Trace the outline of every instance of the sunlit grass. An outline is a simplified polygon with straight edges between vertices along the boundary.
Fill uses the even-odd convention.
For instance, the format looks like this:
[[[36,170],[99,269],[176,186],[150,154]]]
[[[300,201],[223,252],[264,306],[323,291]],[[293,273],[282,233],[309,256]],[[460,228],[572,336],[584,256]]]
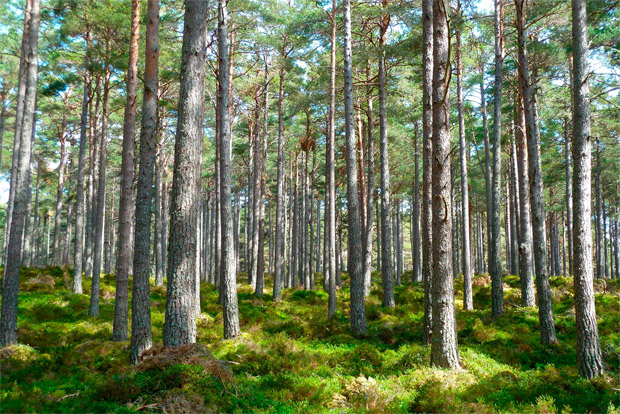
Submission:
[[[201,315],[197,322],[199,342],[207,345],[217,360],[227,361],[234,374],[234,389],[196,366],[172,365],[165,369],[142,372],[128,366],[128,343],[110,342],[114,307],[114,278],[110,274],[102,278],[101,317],[88,318],[89,294],[73,295],[67,288],[69,271],[58,268],[22,270],[18,328],[19,346],[2,351],[1,412],[133,412],[137,411],[170,412],[326,412],[559,412],[605,412],[611,404],[619,407],[618,353],[620,349],[617,281],[597,285],[596,301],[601,342],[609,374],[589,382],[578,377],[576,369],[572,281],[568,278],[553,278],[554,304],[559,344],[546,348],[540,344],[536,308],[519,308],[520,293],[518,276],[505,277],[506,314],[494,321],[490,316],[490,288],[480,278],[474,289],[474,311],[462,311],[462,281],[456,281],[457,322],[462,370],[451,372],[429,367],[430,348],[422,346],[423,286],[409,283],[396,289],[396,309],[381,308],[381,290],[377,274],[367,305],[368,335],[364,338],[352,337],[348,323],[348,276],[338,294],[338,311],[333,319],[327,322],[327,294],[323,292],[321,276],[317,274],[316,291],[284,289],[282,303],[274,303],[267,288],[262,298],[255,297],[248,286],[239,284],[239,306],[243,335],[233,340],[222,340],[222,312],[214,286],[201,287]],[[165,288],[151,287],[153,340],[161,344],[165,309]],[[85,279],[84,292],[90,292],[90,281]]]

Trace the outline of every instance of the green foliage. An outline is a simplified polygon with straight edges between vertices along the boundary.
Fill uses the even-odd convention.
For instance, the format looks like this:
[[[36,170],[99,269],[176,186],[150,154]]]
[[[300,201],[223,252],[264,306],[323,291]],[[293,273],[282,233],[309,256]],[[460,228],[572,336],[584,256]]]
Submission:
[[[222,314],[214,286],[202,286],[202,315],[197,322],[199,343],[208,344],[213,356],[233,372],[234,378],[230,382],[199,364],[169,362],[156,369],[136,369],[128,366],[128,343],[110,342],[114,299],[102,300],[100,319],[87,317],[88,295],[74,295],[65,288],[65,268],[23,269],[20,294],[19,345],[0,350],[3,387],[0,395],[3,412],[124,412],[149,411],[186,412],[257,412],[261,413],[332,412],[535,412],[540,413],[617,412],[618,365],[620,316],[617,312],[616,282],[597,287],[596,303],[602,347],[609,374],[591,381],[579,378],[576,369],[572,279],[551,278],[560,344],[547,348],[540,345],[536,310],[507,304],[506,314],[495,320],[490,319],[488,289],[485,277],[477,277],[474,289],[477,310],[456,312],[462,370],[454,372],[429,367],[430,348],[421,345],[423,287],[416,283],[396,288],[397,309],[385,309],[380,306],[380,289],[374,280],[373,293],[368,299],[368,337],[355,339],[349,331],[346,302],[349,294],[347,283],[338,291],[339,310],[331,321],[325,320],[327,295],[321,291],[284,290],[282,303],[254,297],[249,288],[241,285],[239,295],[243,334],[235,340],[222,340]],[[152,286],[154,342],[161,342],[166,289]],[[505,289],[507,296],[519,291],[518,279],[507,275]],[[31,279],[51,278],[55,287],[32,284]],[[102,277],[102,290],[113,290],[114,278]],[[456,298],[462,296],[462,282],[456,280]]]

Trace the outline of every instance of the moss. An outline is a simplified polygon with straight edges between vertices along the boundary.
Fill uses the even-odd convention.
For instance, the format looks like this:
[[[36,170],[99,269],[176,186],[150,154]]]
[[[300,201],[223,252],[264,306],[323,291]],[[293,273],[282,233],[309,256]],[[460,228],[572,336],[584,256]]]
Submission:
[[[2,412],[135,412],[139,411],[196,412],[321,413],[330,410],[337,412],[552,412],[603,412],[618,405],[616,390],[620,385],[617,375],[608,375],[589,381],[578,378],[574,351],[576,342],[571,278],[552,278],[556,324],[560,344],[548,348],[541,345],[536,308],[521,308],[518,277],[505,275],[506,313],[495,320],[490,315],[490,280],[487,274],[474,278],[474,311],[456,311],[462,371],[450,372],[430,367],[430,347],[421,345],[423,314],[423,285],[410,283],[395,287],[396,309],[382,308],[379,275],[375,274],[367,306],[368,335],[356,339],[350,331],[348,313],[350,291],[348,276],[343,273],[343,287],[337,291],[337,313],[327,321],[327,294],[321,290],[321,277],[317,275],[316,291],[284,289],[282,303],[275,303],[267,296],[257,299],[248,285],[239,284],[239,304],[243,335],[233,340],[222,340],[222,311],[213,285],[201,286],[202,314],[197,322],[199,343],[208,344],[214,360],[223,361],[232,371],[234,383],[223,382],[201,367],[181,362],[142,372],[128,366],[128,343],[111,343],[115,281],[112,274],[102,277],[102,290],[112,297],[101,302],[101,317],[88,318],[89,294],[76,295],[67,290],[65,280],[67,269],[53,267],[45,269],[22,269],[22,287],[33,278],[50,277],[55,287],[20,291],[18,335],[21,344],[16,357],[2,359]],[[603,356],[610,372],[617,372],[620,341],[617,296],[611,291],[618,283],[610,282],[595,295]],[[151,287],[153,335],[154,343],[162,342],[165,307],[165,287]],[[462,298],[462,280],[455,281],[456,299]],[[84,279],[85,292],[90,292],[90,280]]]

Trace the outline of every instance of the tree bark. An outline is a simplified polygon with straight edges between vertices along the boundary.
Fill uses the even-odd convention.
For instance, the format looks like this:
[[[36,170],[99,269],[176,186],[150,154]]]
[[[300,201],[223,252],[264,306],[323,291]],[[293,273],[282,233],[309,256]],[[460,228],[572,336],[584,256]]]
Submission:
[[[196,338],[195,305],[196,235],[196,229],[198,209],[198,195],[197,188],[200,182],[200,161],[202,148],[205,86],[206,30],[207,3],[199,0],[186,0],[185,5],[185,14],[181,69],[177,132],[175,140],[175,152],[171,208],[170,237],[167,276],[168,281],[164,333],[164,346],[175,348],[187,344],[194,343]]]
[[[422,224],[422,272],[424,287],[424,317],[423,342],[426,346],[431,344],[432,330],[432,239],[433,234],[432,225],[432,167],[433,157],[432,152],[433,148],[432,143],[433,116],[432,99],[433,77],[433,0],[422,0],[423,40],[423,66],[422,70],[423,90],[422,124],[423,130],[423,175],[422,208],[421,216]]]
[[[591,213],[591,160],[590,109],[588,77],[588,50],[585,0],[572,0],[573,75],[573,146],[572,151],[574,168],[573,173],[574,198],[573,211],[574,284],[577,342],[577,362],[579,374],[587,378],[593,378],[603,373],[603,364],[598,333],[593,286]]]
[[[528,172],[528,157],[525,118],[523,104],[523,99],[519,95],[517,105],[517,122],[516,129],[518,172],[518,180],[519,188],[518,195],[520,207],[519,217],[519,273],[521,285],[521,300],[522,306],[535,306],[534,285],[534,274],[532,230],[531,224],[530,205],[530,186]]]
[[[358,188],[358,181],[356,163],[356,142],[354,124],[352,59],[351,52],[351,7],[350,0],[344,0],[343,4],[344,24],[344,86],[346,153],[347,187],[348,215],[348,264],[347,269],[350,275],[351,285],[350,295],[351,299],[350,308],[350,322],[352,331],[356,335],[366,335],[366,323],[362,251],[361,222]]]
[[[331,319],[336,310],[336,273],[337,269],[336,260],[336,218],[335,165],[335,101],[336,56],[336,32],[337,28],[336,15],[336,0],[332,0],[331,27],[330,71],[330,82],[329,91],[330,99],[328,129],[328,134],[326,142],[326,196],[325,233],[326,234],[327,256],[324,260],[327,262],[328,294],[328,319]]]
[[[127,340],[128,322],[128,284],[130,267],[133,256],[132,245],[134,218],[136,205],[134,199],[135,157],[134,151],[135,145],[135,129],[138,64],[140,29],[140,12],[141,4],[140,0],[132,0],[131,13],[131,27],[129,43],[129,58],[126,81],[126,102],[124,112],[122,154],[120,188],[118,240],[119,252],[117,260],[114,320],[112,337],[113,341],[121,342]],[[142,145],[139,149],[142,153]],[[150,251],[150,247],[145,252]]]
[[[473,270],[471,264],[470,241],[469,206],[468,180],[467,161],[467,153],[468,147],[466,141],[463,102],[463,88],[462,81],[463,73],[461,35],[460,29],[456,31],[456,54],[457,76],[457,91],[459,134],[459,138],[461,185],[461,216],[462,224],[461,226],[463,283],[463,310],[473,310],[472,282],[473,274]],[[459,14],[461,9],[460,0],[458,3]]]
[[[364,268],[365,292],[366,297],[370,294],[371,286],[373,243],[373,236],[374,198],[375,190],[374,183],[375,179],[374,142],[374,121],[372,87],[368,87],[368,100],[367,121],[366,134],[365,157],[367,164],[367,192],[366,201],[365,246]],[[366,70],[368,80],[371,77],[369,61]]]
[[[228,12],[225,0],[218,0],[218,42],[219,92],[218,96],[220,115],[220,146],[221,150],[220,165],[221,172],[220,176],[222,240],[221,288],[223,292],[223,300],[224,338],[232,338],[238,336],[240,332],[236,283],[236,273],[233,240],[231,192],[231,145],[229,99],[230,76],[228,70]]]
[[[385,52],[385,44],[390,18],[389,14],[385,14],[382,18],[380,29],[379,87],[380,115],[380,152],[381,174],[381,233],[382,241],[381,245],[382,251],[381,273],[383,290],[383,295],[382,306],[391,308],[395,307],[394,292],[394,270],[392,267],[392,239],[391,212],[389,158],[387,133],[386,71]],[[384,7],[386,3],[384,0]]]
[[[31,190],[27,181],[27,177],[30,161],[34,123],[34,116],[36,97],[36,88],[38,76],[38,41],[40,17],[40,5],[39,0],[32,0],[31,8],[25,11],[25,21],[29,22],[28,30],[23,32],[27,39],[25,80],[26,80],[23,107],[23,115],[21,127],[21,131],[15,130],[15,139],[20,141],[17,162],[16,174],[11,176],[15,187],[14,197],[14,207],[12,213],[12,223],[9,235],[5,273],[3,280],[3,287],[2,304],[0,320],[0,346],[9,346],[17,343],[17,325],[19,274],[22,260],[22,243],[23,233],[26,216],[28,194]]]
[[[138,363],[141,353],[152,346],[150,296],[150,274],[151,270],[150,259],[152,213],[154,174],[156,159],[158,122],[157,118],[158,110],[158,94],[159,26],[159,0],[149,0],[147,4],[144,84],[142,116],[140,138],[140,161],[135,204],[135,232],[133,256],[132,315],[132,325],[130,355],[130,362],[134,364]]]
[[[74,256],[74,267],[72,288],[72,292],[81,294],[83,290],[82,283],[82,268],[84,248],[84,225],[85,227],[84,207],[85,197],[84,190],[86,143],[87,137],[88,107],[90,96],[90,92],[91,80],[85,75],[84,82],[80,124],[80,136],[78,162],[78,174],[76,186],[76,215],[75,236],[76,238]]]
[[[104,235],[105,213],[106,168],[107,160],[107,152],[108,106],[111,72],[110,63],[106,61],[102,108],[102,115],[101,136],[99,150],[99,166],[96,198],[97,202],[93,221],[95,225],[94,233],[93,264],[89,316],[99,316],[100,272],[101,274]],[[108,55],[109,47],[109,39],[106,42],[106,55]]]
[[[444,368],[459,369],[459,361],[454,304],[454,294],[452,272],[452,229],[450,176],[451,172],[450,159],[449,96],[448,62],[449,62],[448,4],[447,0],[441,0],[433,2],[433,107],[433,178],[432,191],[433,267],[432,295],[433,305],[431,356],[431,365]]]
[[[9,197],[7,205],[6,222],[4,233],[3,264],[5,264],[4,275],[6,276],[8,257],[8,244],[10,240],[10,231],[12,223],[14,203],[17,186],[17,181],[19,166],[19,160],[22,131],[24,115],[24,108],[27,91],[28,60],[30,31],[32,26],[32,0],[26,0],[24,10],[24,20],[19,69],[18,70],[18,87],[16,101],[15,121],[12,160],[11,165],[11,181],[9,191]],[[20,246],[21,244],[21,235],[20,237]]]
[[[501,215],[500,194],[501,188],[500,184],[501,172],[501,130],[502,70],[504,57],[503,44],[503,0],[495,0],[495,64],[494,105],[493,142],[492,178],[490,220],[490,228],[489,270],[492,281],[492,316],[496,317],[504,313],[504,308],[501,251]]]
[[[523,97],[527,131],[530,190],[532,213],[533,240],[536,282],[542,345],[547,345],[557,342],[553,317],[553,312],[546,253],[547,249],[545,229],[545,220],[544,199],[540,150],[540,139],[534,94],[529,72],[526,48],[525,17],[524,0],[515,0],[517,15],[517,23],[519,54],[519,85]]]
[[[57,185],[56,202],[54,220],[53,256],[53,263],[57,265],[61,265],[61,234],[62,214],[64,202],[63,201],[65,178],[65,174],[68,154],[66,144],[66,135],[67,115],[65,114],[62,119],[60,128],[58,132],[58,136],[60,145],[60,160],[58,168],[58,178]]]

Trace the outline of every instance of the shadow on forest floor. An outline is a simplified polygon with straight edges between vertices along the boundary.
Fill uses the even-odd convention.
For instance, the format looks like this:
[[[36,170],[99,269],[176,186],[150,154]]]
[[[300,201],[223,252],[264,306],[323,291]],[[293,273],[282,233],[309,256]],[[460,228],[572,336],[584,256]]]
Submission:
[[[332,320],[327,322],[327,294],[321,290],[322,276],[316,274],[316,291],[285,289],[282,303],[272,302],[269,289],[258,299],[245,284],[239,284],[239,308],[243,334],[235,340],[222,340],[222,314],[216,289],[209,284],[201,288],[201,315],[197,322],[199,342],[210,347],[209,363],[195,363],[201,356],[141,370],[128,366],[129,342],[111,343],[114,302],[114,275],[102,277],[100,318],[88,317],[89,295],[69,292],[70,268],[21,269],[18,335],[20,345],[0,350],[2,385],[0,392],[0,412],[323,412],[538,412],[542,413],[614,411],[619,404],[620,307],[617,294],[619,281],[596,281],[596,302],[601,343],[609,374],[591,381],[577,377],[572,279],[559,277],[552,279],[554,307],[559,344],[547,348],[540,345],[536,309],[520,307],[519,277],[507,275],[504,279],[506,314],[494,321],[490,316],[490,289],[488,275],[474,278],[474,311],[461,311],[462,283],[456,282],[457,323],[462,370],[453,372],[429,367],[430,348],[422,346],[423,290],[420,284],[408,283],[396,289],[396,309],[381,308],[381,291],[377,276],[367,303],[368,335],[364,338],[352,337],[348,323],[349,292],[347,275],[343,275],[343,286],[338,292],[338,311]],[[151,287],[154,344],[162,342],[166,288]],[[84,292],[90,292],[90,281],[85,279]],[[210,371],[206,366],[220,367]]]

